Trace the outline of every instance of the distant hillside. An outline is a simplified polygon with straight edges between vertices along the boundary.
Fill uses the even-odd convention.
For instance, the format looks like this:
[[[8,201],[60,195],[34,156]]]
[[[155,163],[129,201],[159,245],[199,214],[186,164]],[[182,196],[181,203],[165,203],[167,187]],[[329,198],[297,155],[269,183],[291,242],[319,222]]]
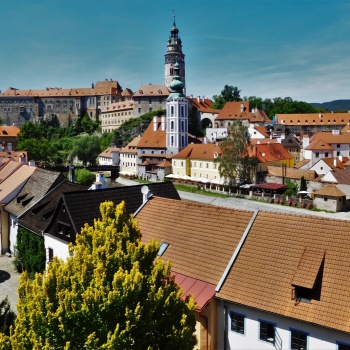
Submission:
[[[350,100],[335,100],[333,101],[321,103],[309,103],[313,106],[316,107],[320,107],[325,109],[326,110],[336,112],[346,112],[350,111]]]

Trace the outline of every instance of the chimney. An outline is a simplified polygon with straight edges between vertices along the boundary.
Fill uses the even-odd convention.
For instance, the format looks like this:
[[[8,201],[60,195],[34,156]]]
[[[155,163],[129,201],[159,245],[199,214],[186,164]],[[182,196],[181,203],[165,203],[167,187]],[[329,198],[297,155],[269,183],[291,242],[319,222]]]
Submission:
[[[334,162],[334,167],[337,167],[337,158],[334,158],[333,164]]]
[[[8,152],[12,152],[12,143],[8,143],[7,146],[7,148]]]
[[[240,112],[243,112],[244,110],[244,105],[242,102],[240,105]]]
[[[338,158],[340,162],[343,162],[343,156],[341,154]]]
[[[18,159],[20,164],[25,164],[26,162],[26,157],[24,153],[23,153],[19,155]]]
[[[161,130],[164,131],[165,131],[165,116],[162,116],[161,119]]]
[[[304,135],[302,140],[303,146],[304,150],[309,144],[309,135],[305,134]]]
[[[32,167],[35,167],[36,165],[34,160],[32,160],[28,162],[28,165]]]
[[[101,171],[96,174],[96,183],[98,183],[101,185],[96,189],[102,189],[106,188],[106,182],[104,173]]]
[[[156,131],[157,129],[157,116],[154,116],[153,121],[153,131]]]
[[[69,166],[69,176],[68,178],[70,182],[75,182],[74,170],[74,166],[75,165],[71,164]]]

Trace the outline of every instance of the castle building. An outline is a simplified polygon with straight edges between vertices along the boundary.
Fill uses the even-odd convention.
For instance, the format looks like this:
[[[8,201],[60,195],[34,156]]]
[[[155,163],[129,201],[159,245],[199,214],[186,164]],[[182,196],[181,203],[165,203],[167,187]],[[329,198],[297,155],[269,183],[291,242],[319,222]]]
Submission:
[[[165,55],[165,84],[168,89],[175,75],[174,67],[177,62],[179,66],[179,72],[177,73],[179,76],[181,81],[185,84],[185,59],[184,61],[185,56],[182,51],[182,42],[179,36],[179,31],[176,25],[175,20],[175,16],[174,19],[173,26],[171,29],[170,36],[168,40],[167,47],[167,52]]]

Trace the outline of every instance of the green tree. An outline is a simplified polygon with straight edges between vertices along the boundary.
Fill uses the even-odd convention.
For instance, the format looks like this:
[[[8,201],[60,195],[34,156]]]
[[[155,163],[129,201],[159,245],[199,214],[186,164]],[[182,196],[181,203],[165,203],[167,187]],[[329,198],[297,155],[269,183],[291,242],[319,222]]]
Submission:
[[[53,156],[55,151],[53,146],[48,139],[41,137],[35,138],[30,138],[23,140],[18,143],[17,149],[23,151],[27,151],[28,155],[28,160],[33,160],[39,163],[43,163],[50,162]]]
[[[78,118],[75,124],[75,129],[76,133],[82,133],[84,132],[90,135],[91,135],[97,130],[99,126],[99,122],[98,121],[94,121],[90,118],[88,114],[86,114],[83,116]]]
[[[30,281],[26,273],[20,277],[18,313],[14,329],[5,345],[17,349],[35,349],[39,350],[60,349],[183,349],[193,349],[196,342],[194,334],[195,328],[195,306],[192,296],[183,300],[181,290],[170,276],[170,263],[164,263],[158,255],[159,243],[154,240],[147,244],[141,243],[141,234],[134,219],[126,215],[124,202],[115,207],[111,201],[100,204],[101,219],[96,219],[93,226],[85,225],[76,239],[76,245],[69,245],[70,257],[64,262],[56,258],[48,266],[44,275],[38,273],[34,281]]]
[[[222,109],[226,102],[238,101],[242,101],[242,99],[240,95],[241,90],[238,90],[238,88],[233,86],[225,85],[223,90],[221,91],[221,95],[214,95],[213,98],[214,102],[212,106],[212,108],[217,109]]]
[[[103,133],[101,138],[100,143],[101,150],[105,150],[111,146],[111,142],[113,135],[113,133]]]
[[[35,234],[21,226],[19,226],[18,229],[16,249],[16,257],[14,261],[14,264],[18,272],[26,271],[31,278],[33,278],[36,272],[43,272],[45,268],[45,259],[46,261],[45,251],[44,238]]]
[[[88,163],[95,164],[98,156],[101,151],[100,144],[100,138],[97,136],[82,136],[74,139],[73,146],[71,153],[71,158],[77,157],[78,159],[82,161],[85,166]]]
[[[7,297],[5,299],[0,302],[0,333],[7,335],[11,334],[10,333],[10,327],[14,324],[16,316],[14,312],[11,309],[10,304]],[[0,341],[1,343],[1,338]]]
[[[82,185],[91,186],[95,179],[95,175],[90,171],[87,169],[83,168],[81,169],[76,169],[75,172],[75,178],[76,182]]]
[[[297,184],[293,183],[289,178],[286,178],[285,181],[287,188],[285,192],[285,195],[290,196],[295,195],[293,196],[297,195],[297,194],[299,190]]]
[[[256,158],[251,156],[252,147],[250,143],[250,137],[248,131],[248,127],[244,125],[241,120],[237,120],[230,126],[228,132],[229,136],[220,143],[221,154],[214,160],[219,164],[218,168],[220,176],[225,179],[225,183],[230,186],[247,181],[250,181],[253,172],[256,168],[257,162]]]
[[[300,191],[307,191],[307,183],[303,175],[300,180]]]

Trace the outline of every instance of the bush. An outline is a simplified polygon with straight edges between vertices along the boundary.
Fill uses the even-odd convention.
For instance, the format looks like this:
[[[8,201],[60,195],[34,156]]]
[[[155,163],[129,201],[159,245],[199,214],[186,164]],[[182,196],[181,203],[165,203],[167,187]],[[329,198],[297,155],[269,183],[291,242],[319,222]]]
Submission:
[[[43,272],[45,268],[46,257],[45,252],[44,238],[20,226],[19,226],[18,230],[16,251],[17,251],[14,263],[16,270],[19,272],[27,271],[31,278],[33,278],[36,272]]]
[[[75,178],[76,182],[82,185],[91,186],[93,183],[95,179],[95,175],[90,171],[88,169],[84,169],[84,168],[82,169],[76,169],[75,172]]]
[[[14,320],[15,322],[16,317],[15,313],[11,310],[10,305],[10,304],[7,297],[5,299],[0,302],[0,332],[3,333],[8,336],[10,333],[10,326],[14,325]]]

